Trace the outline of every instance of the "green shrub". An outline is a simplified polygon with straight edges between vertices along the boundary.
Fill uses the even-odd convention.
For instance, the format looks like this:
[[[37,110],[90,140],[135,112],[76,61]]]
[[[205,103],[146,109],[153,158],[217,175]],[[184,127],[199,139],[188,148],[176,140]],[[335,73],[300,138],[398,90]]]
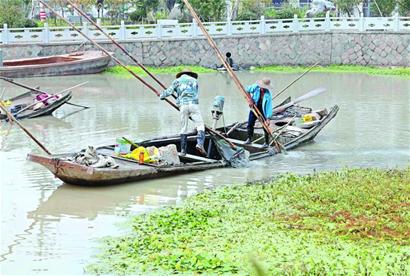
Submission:
[[[137,10],[129,14],[129,17],[131,21],[135,23],[139,22],[144,18],[144,14],[139,10]]]
[[[24,27],[27,28],[34,28],[39,26],[37,22],[35,21],[30,19],[26,19],[24,22]]]
[[[259,19],[258,15],[254,12],[250,10],[245,10],[240,12],[235,20],[239,21],[252,20],[257,20]]]
[[[157,11],[154,15],[154,17],[156,20],[167,19],[168,15],[168,12],[164,11]]]
[[[306,8],[302,8],[291,6],[293,5],[285,4],[281,9],[277,11],[277,14],[275,18],[280,19],[288,19],[293,18],[295,14],[299,17],[297,18],[304,18],[306,13]]]
[[[271,19],[276,18],[277,14],[277,12],[275,8],[269,8],[265,10],[264,15],[266,19]]]
[[[6,24],[7,24],[9,28],[19,28],[24,27],[25,21],[24,6],[24,4],[23,0],[1,0],[0,3],[0,21],[1,25]]]

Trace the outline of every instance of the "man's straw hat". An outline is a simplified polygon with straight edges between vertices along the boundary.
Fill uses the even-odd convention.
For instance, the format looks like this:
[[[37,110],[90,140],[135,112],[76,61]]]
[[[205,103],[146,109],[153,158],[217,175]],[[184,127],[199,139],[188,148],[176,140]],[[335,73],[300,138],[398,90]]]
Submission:
[[[273,89],[273,87],[272,87],[270,79],[265,77],[266,78],[262,78],[262,79],[257,81],[257,85],[258,84],[260,88],[268,89],[269,90]]]
[[[184,74],[188,75],[196,79],[198,78],[198,74],[194,72],[192,72],[190,68],[184,68],[182,71],[176,74],[176,78],[178,78]]]

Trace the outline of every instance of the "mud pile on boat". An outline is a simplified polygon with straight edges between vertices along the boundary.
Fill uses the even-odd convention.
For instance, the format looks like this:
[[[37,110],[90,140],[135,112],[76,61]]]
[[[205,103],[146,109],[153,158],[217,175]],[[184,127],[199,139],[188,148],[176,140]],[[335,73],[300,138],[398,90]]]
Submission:
[[[98,154],[94,147],[88,145],[87,149],[84,150],[80,152],[73,157],[66,158],[68,159],[66,160],[79,164],[95,168],[111,168],[115,169],[119,167],[114,160],[114,159],[109,156]]]

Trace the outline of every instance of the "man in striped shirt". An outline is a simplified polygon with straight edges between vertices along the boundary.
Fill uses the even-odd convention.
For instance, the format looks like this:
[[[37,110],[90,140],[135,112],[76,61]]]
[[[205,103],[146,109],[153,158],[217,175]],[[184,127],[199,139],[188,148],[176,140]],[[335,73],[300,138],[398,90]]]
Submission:
[[[198,133],[196,149],[203,155],[206,156],[206,152],[204,148],[205,136],[205,128],[199,107],[199,102],[198,98],[199,94],[198,80],[197,82],[198,75],[187,68],[177,74],[175,79],[169,87],[161,93],[160,98],[162,100],[176,92],[176,102],[180,109],[181,123],[181,155],[184,156],[187,152],[187,140],[189,131],[188,126],[189,117],[191,118],[196,128]]]

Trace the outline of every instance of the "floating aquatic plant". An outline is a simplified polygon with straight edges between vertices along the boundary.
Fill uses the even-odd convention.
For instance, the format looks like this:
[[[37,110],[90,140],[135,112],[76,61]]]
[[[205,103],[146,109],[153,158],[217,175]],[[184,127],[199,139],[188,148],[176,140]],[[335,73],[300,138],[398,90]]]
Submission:
[[[104,249],[97,263],[86,267],[89,273],[128,274],[139,272],[165,274],[179,273],[234,274],[334,274],[374,274],[409,275],[410,245],[409,241],[410,217],[410,167],[404,170],[357,169],[320,173],[304,176],[285,174],[271,181],[229,186],[203,192],[186,200],[182,206],[167,208],[133,218],[131,231],[127,236],[120,238],[107,238],[104,243]]]

